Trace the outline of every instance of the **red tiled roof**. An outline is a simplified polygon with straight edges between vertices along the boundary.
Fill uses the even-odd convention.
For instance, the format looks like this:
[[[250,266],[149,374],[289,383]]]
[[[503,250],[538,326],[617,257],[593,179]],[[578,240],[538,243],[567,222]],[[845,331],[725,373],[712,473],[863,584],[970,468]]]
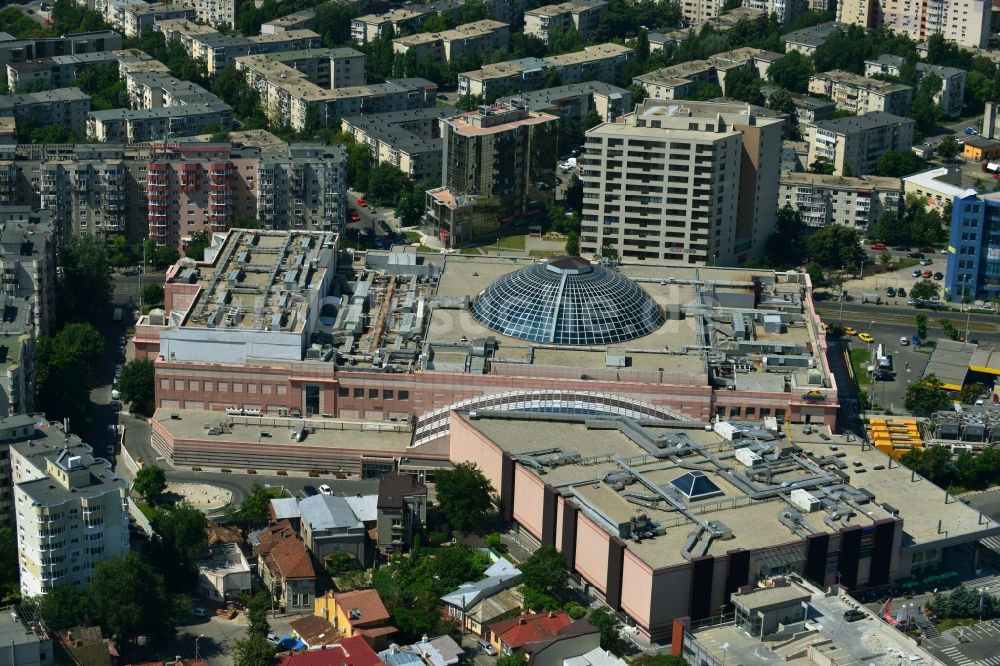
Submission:
[[[303,652],[289,655],[279,662],[278,666],[376,666],[383,663],[374,650],[360,636],[341,639],[339,647],[331,647],[319,650]]]
[[[401,474],[394,472],[385,473],[380,479],[377,504],[377,508],[391,508],[395,509],[402,508],[404,497],[427,494],[427,489],[425,485],[418,482],[414,476]]]
[[[390,616],[377,591],[373,589],[362,589],[335,595],[335,602],[343,611],[350,618],[351,611],[356,609],[360,611],[360,615],[357,619],[349,619],[351,627],[362,627],[380,624],[388,620]]]
[[[549,639],[557,635],[560,630],[572,624],[572,619],[565,611],[556,613],[523,614],[514,618],[497,622],[489,627],[491,631],[497,635],[501,642],[513,649],[519,648],[525,644]]]
[[[267,555],[273,547],[286,538],[295,535],[295,531],[288,520],[282,520],[275,524],[268,527],[259,533],[259,542],[256,548],[257,553]]]
[[[311,615],[300,618],[289,623],[290,628],[311,648],[315,648],[319,646],[339,644],[341,635],[327,619],[317,616]]]
[[[276,569],[286,579],[302,579],[315,578],[315,572],[310,554],[302,542],[295,536],[287,536],[272,547],[265,558],[265,562],[272,573]]]
[[[372,638],[383,636],[387,636],[399,632],[398,628],[391,626],[377,626],[379,627],[361,628],[356,629],[358,634]]]

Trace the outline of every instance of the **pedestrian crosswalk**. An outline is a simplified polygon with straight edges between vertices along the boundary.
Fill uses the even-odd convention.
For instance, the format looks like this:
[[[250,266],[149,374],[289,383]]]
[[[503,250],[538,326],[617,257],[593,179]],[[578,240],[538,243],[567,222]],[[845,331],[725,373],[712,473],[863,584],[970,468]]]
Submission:
[[[993,654],[998,651],[994,649],[983,650],[983,647],[1000,645],[1000,622],[993,620],[979,623],[973,626],[961,627],[951,630],[946,634],[961,641],[961,643],[951,645],[940,649],[945,662],[954,666],[1000,666],[1000,654]],[[978,655],[986,654],[990,656],[968,657],[969,652]]]
[[[950,646],[942,649],[941,651],[950,661],[958,666],[969,666],[974,664],[974,661],[965,656],[957,646]]]
[[[980,666],[1000,666],[1000,655],[978,660],[977,665]]]

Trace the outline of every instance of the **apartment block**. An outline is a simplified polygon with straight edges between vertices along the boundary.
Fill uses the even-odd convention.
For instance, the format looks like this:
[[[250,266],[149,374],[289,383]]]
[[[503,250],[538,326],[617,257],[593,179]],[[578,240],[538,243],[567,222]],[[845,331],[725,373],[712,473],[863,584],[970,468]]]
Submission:
[[[989,43],[992,8],[991,0],[930,0],[920,3],[914,3],[907,0],[839,0],[837,7],[837,21],[872,28],[887,28],[906,35],[921,43],[936,33],[942,35],[946,40],[967,48],[985,48]]]
[[[554,31],[564,32],[572,28],[576,30],[584,42],[596,28],[601,17],[608,9],[608,3],[603,0],[573,0],[568,2],[543,6],[526,11],[524,15],[524,34],[540,38],[546,45]]]
[[[58,125],[68,128],[79,134],[86,130],[87,115],[90,109],[90,96],[75,87],[70,87],[33,93],[25,93],[10,95],[0,95],[0,116],[12,116],[19,122],[29,119],[39,126]]]
[[[92,112],[87,116],[87,137],[100,142],[122,142],[131,143],[161,140],[165,138],[189,136],[202,133],[207,126],[218,124],[225,130],[233,126],[232,108],[223,102],[189,106],[174,106],[140,110],[116,109]]]
[[[30,413],[34,411],[36,387],[36,374],[34,360],[35,338],[33,300],[29,297],[23,297],[10,294],[0,295],[0,304],[3,308],[4,318],[0,325],[0,418],[5,418],[11,415]],[[0,447],[0,456],[4,452]]]
[[[390,30],[394,36],[418,32],[423,23],[432,16],[441,15],[452,21],[460,20],[462,3],[457,0],[440,0],[421,5],[414,4],[393,10],[383,14],[368,14],[351,20],[351,37],[359,45],[388,35]]]
[[[969,293],[975,298],[995,303],[1000,297],[1000,235],[1000,198],[997,193],[979,194],[974,190],[967,190],[953,199],[950,229],[949,250],[945,282],[948,291],[959,300]]]
[[[433,106],[436,102],[437,85],[424,79],[392,79],[382,84],[358,85],[334,89],[317,84],[301,71],[265,56],[238,57],[235,62],[236,69],[244,73],[250,85],[260,93],[262,104],[271,118],[289,122],[294,129],[303,130],[311,117],[322,126],[348,115],[363,113],[384,113]]]
[[[19,442],[27,442],[34,438],[47,439],[58,435],[58,442],[62,442],[62,430],[57,428],[52,434],[48,432],[48,427],[42,428],[37,425],[43,423],[48,426],[47,422],[38,418],[38,414],[20,413],[0,417],[0,527],[15,527],[14,495],[11,446]]]
[[[238,10],[241,3],[241,0],[187,0],[194,5],[196,19],[213,26],[222,25],[231,28],[235,28]]]
[[[71,86],[75,81],[78,71],[83,68],[99,66],[109,62],[116,62],[118,58],[114,52],[104,51],[65,56],[55,56],[33,60],[7,63],[6,68],[6,77],[9,91],[15,92],[33,86],[59,88]]]
[[[912,144],[915,125],[913,120],[878,111],[851,117],[820,121],[807,128],[805,138],[809,148],[807,163],[811,164],[820,159],[825,159],[834,164],[834,175],[860,175],[872,173],[877,160],[888,150],[909,151]]]
[[[682,13],[682,17],[685,22],[699,25],[706,21],[722,14],[725,3],[724,0],[680,0],[679,5]]]
[[[315,9],[307,8],[278,18],[261,25],[260,34],[270,34],[292,30],[297,30],[304,29],[315,30]]]
[[[791,93],[791,97],[795,110],[797,120],[800,126],[811,124],[818,120],[832,119],[835,115],[836,107],[833,102],[825,98]],[[777,86],[765,85],[761,87],[761,93],[767,101],[773,93],[781,89]]]
[[[779,22],[786,24],[793,22],[801,13],[809,8],[804,0],[744,0],[743,5],[745,7],[762,11],[769,15],[776,16]]]
[[[333,89],[362,86],[366,83],[365,69],[366,55],[352,48],[337,48],[335,49],[309,49],[268,54],[266,57],[273,62],[285,65],[299,71],[311,82],[319,86]]]
[[[697,36],[705,25],[718,32],[725,32],[742,23],[748,21],[760,24],[767,20],[767,14],[760,10],[743,6],[695,23],[687,27],[669,31],[665,33],[648,32],[651,53],[661,49],[668,44],[679,44],[692,36]]]
[[[441,128],[443,119],[454,116],[458,110],[454,107],[431,107],[419,109],[378,114],[346,116],[342,120],[342,131],[351,134],[357,143],[369,146],[373,160],[377,163],[388,163],[398,168],[412,179],[439,178],[442,172],[442,162],[443,144]]]
[[[545,174],[551,174],[555,167],[557,152],[558,116],[530,111],[522,103],[484,105],[475,110],[458,114],[443,121],[444,145],[442,187],[427,192],[428,220],[446,247],[454,247],[501,230],[504,224],[513,223],[513,217],[501,218],[501,214],[521,214],[525,211],[535,183]]]
[[[584,186],[584,205],[580,243],[582,254],[595,254],[608,245],[629,259],[674,259],[690,264],[742,264],[760,252],[773,230],[777,196],[783,119],[763,117],[748,104],[693,102],[668,105],[656,100],[646,100],[631,114],[616,123],[605,123],[588,131],[585,154],[581,159],[581,176]]]
[[[509,25],[497,21],[488,19],[461,25],[451,30],[435,33],[422,33],[394,39],[393,44],[394,53],[403,55],[412,54],[417,62],[431,61],[449,63],[454,59],[489,50],[506,48],[509,43]]]
[[[248,37],[237,35],[229,35],[183,20],[177,20],[164,23],[158,22],[155,28],[162,32],[167,40],[179,42],[191,58],[204,61],[209,75],[215,75],[227,66],[233,64],[235,58],[248,55],[267,54],[318,48],[322,45],[319,35],[311,30],[291,30]]]
[[[954,118],[960,116],[964,105],[964,96],[966,72],[957,68],[942,66],[921,62],[916,62],[917,83],[931,72],[941,79],[942,85],[940,90],[935,94],[933,99],[941,107],[945,117]],[[905,60],[901,57],[889,54],[884,54],[875,59],[865,61],[865,77],[872,77],[882,75],[898,77]]]
[[[513,89],[519,92],[535,90],[542,87],[546,68],[554,68],[564,84],[592,80],[613,83],[622,64],[633,57],[635,50],[613,43],[605,43],[587,47],[578,52],[543,58],[525,58],[486,65],[480,69],[458,74],[458,93],[479,95],[488,100],[493,98],[501,91]]]
[[[121,49],[123,43],[122,36],[114,31],[103,30],[73,34],[57,37],[0,40],[0,64],[5,65],[11,62],[19,62],[63,55],[77,55]]]
[[[684,99],[693,95],[700,84],[718,85],[725,93],[725,80],[728,72],[738,69],[750,71],[758,78],[765,79],[769,66],[781,58],[781,54],[748,47],[738,49],[714,55],[707,59],[690,61],[652,71],[634,78],[632,82],[645,88],[648,96],[657,99]]]
[[[782,171],[780,176],[778,204],[779,208],[787,206],[799,212],[805,224],[812,227],[820,227],[832,224],[838,224],[857,229],[863,236],[884,213],[900,214],[904,198],[900,179],[874,176],[848,177],[796,172]]]
[[[986,102],[983,121],[980,134],[989,139],[1000,139],[1000,102]]]
[[[52,437],[15,443],[10,447],[21,588],[22,595],[34,597],[46,593],[57,585],[88,583],[96,565],[102,561],[124,555],[129,549],[127,502],[127,482],[114,473],[108,461],[94,457],[91,447],[65,435],[65,442]]]
[[[529,110],[557,115],[561,119],[583,119],[589,112],[594,111],[606,122],[613,122],[620,117],[632,111],[631,93],[626,89],[596,81],[591,82],[566,85],[523,93],[502,101],[509,103],[520,100]]]
[[[912,100],[913,88],[902,84],[873,79],[840,70],[835,70],[814,75],[810,79],[808,89],[810,93],[826,96],[833,100],[837,108],[857,114],[879,111],[901,116],[906,113]]]
[[[486,0],[485,4],[489,14],[492,19],[506,23],[509,25],[519,25],[523,23],[527,0]]]
[[[29,206],[2,206],[0,211],[0,284],[4,297],[21,299],[29,305],[32,316],[25,331],[39,335],[50,335],[55,323],[56,239],[48,211],[32,211]],[[33,399],[33,384],[31,393],[14,400],[8,399],[8,404],[30,404]],[[19,332],[8,330],[6,320],[0,328],[8,334]],[[17,356],[7,351],[8,365],[11,358]]]
[[[157,21],[180,19],[197,19],[197,10],[188,2],[179,2],[167,4],[139,2],[135,0],[97,0],[93,9],[102,16],[107,23],[127,37],[139,37],[146,29],[152,29]]]
[[[785,52],[797,51],[803,55],[810,56],[821,46],[827,42],[834,31],[844,29],[846,25],[835,22],[826,22],[786,33],[782,38],[785,48]]]
[[[257,204],[256,218],[268,229],[319,230],[342,230],[346,219],[346,195],[348,186],[346,172],[346,149],[342,146],[327,146],[320,143],[297,143],[289,145],[286,151],[262,151],[257,168],[256,200]]]

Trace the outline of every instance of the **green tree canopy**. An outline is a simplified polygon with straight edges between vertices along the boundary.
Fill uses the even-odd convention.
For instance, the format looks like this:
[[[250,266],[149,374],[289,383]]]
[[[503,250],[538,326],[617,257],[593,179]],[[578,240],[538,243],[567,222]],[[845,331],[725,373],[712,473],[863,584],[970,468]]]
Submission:
[[[258,483],[254,483],[248,495],[240,505],[238,512],[238,517],[251,528],[257,528],[266,525],[269,519],[269,511],[271,496],[265,488]]]
[[[126,645],[134,645],[139,637],[162,638],[173,634],[175,623],[172,600],[167,595],[162,576],[153,569],[151,565],[136,553],[131,552],[121,557],[102,561],[95,567],[90,586],[92,608],[109,634]]]
[[[205,552],[207,545],[205,530],[207,522],[203,513],[188,502],[184,501],[175,505],[157,508],[151,521],[153,528],[164,544],[181,558],[191,562],[198,556]],[[147,467],[142,470],[155,468]]]
[[[601,607],[593,610],[588,619],[599,631],[600,635],[600,644],[603,649],[618,653],[618,643],[620,635],[621,623],[617,615],[609,609]]]
[[[568,580],[568,575],[564,556],[552,546],[542,546],[533,553],[520,567],[523,575],[523,584],[549,595],[558,594],[566,587]]]
[[[144,286],[141,293],[142,301],[145,306],[151,306],[162,305],[164,300],[164,288],[159,284],[154,283],[145,285]]]
[[[958,142],[953,136],[949,135],[944,138],[936,145],[935,150],[938,156],[947,161],[951,161],[957,156],[961,149],[961,148]]]
[[[163,469],[153,465],[148,465],[138,471],[133,482],[133,490],[149,502],[155,501],[164,491],[166,487],[166,478]]]
[[[860,241],[857,231],[840,224],[830,224],[818,230],[808,237],[806,243],[811,259],[824,268],[840,269],[844,267],[857,265],[861,249]]]
[[[730,98],[761,106],[765,101],[760,91],[761,82],[748,68],[738,67],[728,71],[725,77],[725,95]]]
[[[16,537],[12,529],[8,527],[0,527],[0,602],[7,602],[16,601],[19,597],[19,578],[18,547]]]
[[[930,279],[923,279],[913,285],[910,291],[910,297],[914,299],[929,300],[940,298],[940,285],[936,282]]]
[[[185,256],[190,257],[198,261],[204,260],[204,252],[211,244],[212,235],[209,229],[204,229],[191,235],[190,239],[185,247]]]
[[[876,175],[892,177],[902,177],[910,175],[923,169],[925,165],[924,161],[919,158],[910,151],[899,151],[887,150],[876,162],[875,169]]]
[[[950,407],[951,402],[939,379],[932,372],[908,387],[904,397],[904,406],[908,411],[917,416],[928,416],[934,412],[944,410]]]
[[[437,498],[443,513],[453,528],[467,530],[480,523],[492,512],[495,490],[489,481],[475,463],[463,462],[457,464],[453,469],[440,471],[436,476]]]
[[[60,272],[57,291],[59,312],[64,321],[93,321],[101,317],[110,302],[112,288],[106,246],[98,237],[89,235],[75,235],[62,247],[59,257]]]
[[[813,65],[807,56],[793,50],[780,59],[771,64],[767,71],[770,82],[790,92],[803,93],[807,91],[810,78],[814,73]]]
[[[154,410],[155,392],[155,367],[152,361],[145,359],[134,359],[124,365],[119,382],[121,399],[126,403],[130,403],[135,410],[148,415],[152,414]]]
[[[93,607],[89,589],[85,586],[80,586],[69,584],[59,584],[37,599],[39,612],[50,630],[58,631],[76,626],[88,624],[94,617]],[[16,566],[14,570],[15,576],[17,571]]]
[[[410,191],[411,185],[406,175],[393,165],[383,162],[371,169],[369,173],[366,191],[368,199],[380,206],[394,206],[400,194]]]

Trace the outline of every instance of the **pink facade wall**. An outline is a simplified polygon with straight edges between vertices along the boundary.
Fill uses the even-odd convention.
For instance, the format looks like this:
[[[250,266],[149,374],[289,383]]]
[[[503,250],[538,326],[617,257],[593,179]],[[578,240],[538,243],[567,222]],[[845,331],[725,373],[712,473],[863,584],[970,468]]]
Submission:
[[[540,541],[542,537],[542,516],[544,497],[544,483],[537,475],[521,466],[516,464],[514,474],[514,486],[515,490],[513,508],[513,517],[520,525],[529,530]]]
[[[578,518],[575,561],[575,567],[579,573],[601,592],[606,592],[607,586],[607,572],[609,552],[610,536],[600,528],[596,526],[581,512]]]
[[[621,608],[638,623],[644,626],[648,626],[651,610],[651,599],[649,593],[652,588],[653,571],[631,551],[626,548],[624,559],[621,598]]]
[[[566,500],[561,496],[557,497],[555,537],[555,541],[554,545],[557,550],[562,550],[562,536],[563,524],[565,516],[564,511]]]
[[[501,486],[501,480],[503,456],[502,450],[485,436],[462,419],[453,417],[450,438],[450,459],[454,462],[472,462],[476,464],[498,492]]]

